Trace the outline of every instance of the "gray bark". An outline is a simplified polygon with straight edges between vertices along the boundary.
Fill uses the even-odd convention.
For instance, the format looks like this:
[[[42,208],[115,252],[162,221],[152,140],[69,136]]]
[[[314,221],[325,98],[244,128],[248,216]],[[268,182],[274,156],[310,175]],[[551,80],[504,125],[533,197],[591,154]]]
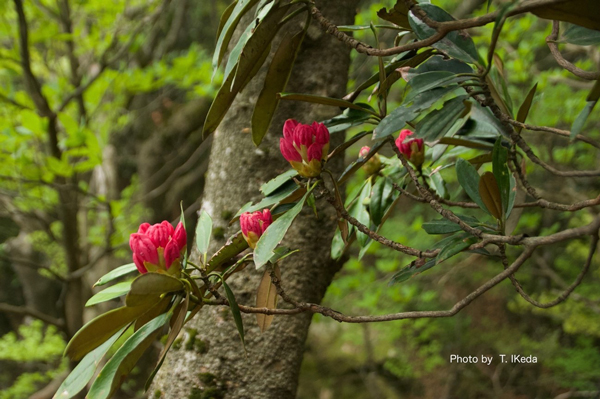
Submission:
[[[149,392],[149,397],[178,398],[264,398],[283,399],[295,397],[301,363],[311,315],[276,316],[270,328],[261,335],[254,315],[243,315],[248,351],[246,359],[229,309],[222,307],[206,307],[185,328],[180,349],[172,349],[155,380],[154,386]],[[238,225],[228,227],[228,220],[246,201],[260,199],[259,186],[290,167],[279,152],[279,139],[284,121],[292,117],[303,123],[310,123],[334,116],[339,110],[300,103],[281,103],[268,134],[259,148],[255,148],[248,133],[253,107],[260,92],[266,69],[264,65],[262,70],[237,98],[214,137],[202,206],[213,218],[215,229],[213,250],[224,243],[224,238],[239,229]],[[319,217],[305,209],[287,234],[284,245],[302,250],[281,264],[283,286],[291,296],[305,301],[320,302],[339,265],[330,259],[330,244],[336,224],[335,212],[326,203],[318,203]],[[345,95],[350,58],[348,48],[322,32],[316,25],[309,29],[286,91],[337,97]],[[251,266],[229,280],[239,304],[254,305],[256,290],[263,271],[257,271]],[[338,24],[351,24],[354,18],[356,1],[332,0],[319,3],[324,14]],[[343,140],[342,133],[332,135],[332,148]],[[339,171],[342,165],[340,160],[328,164],[328,168]]]

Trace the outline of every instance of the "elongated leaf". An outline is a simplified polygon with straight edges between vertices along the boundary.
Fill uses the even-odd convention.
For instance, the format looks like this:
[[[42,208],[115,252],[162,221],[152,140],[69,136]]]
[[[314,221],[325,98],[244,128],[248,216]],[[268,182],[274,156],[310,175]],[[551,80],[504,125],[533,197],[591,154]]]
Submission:
[[[231,6],[226,9],[222,17],[221,21],[225,21],[221,28],[219,29],[219,33],[212,62],[214,71],[218,67],[226,51],[234,31],[239,21],[246,12],[258,2],[258,0],[238,0],[230,11],[229,9]]]
[[[386,211],[392,203],[394,199],[392,195],[394,191],[392,184],[392,181],[385,177],[379,177],[373,186],[371,198],[369,205],[369,208],[371,219],[374,225],[379,226],[381,223],[384,215]]]
[[[443,247],[435,260],[436,264],[439,264],[448,259],[461,252],[477,241],[474,237],[463,238],[465,239],[458,238],[454,240],[447,245]]]
[[[276,109],[279,102],[278,93],[284,92],[302,42],[306,33],[304,29],[293,36],[286,35],[274,55],[265,78],[263,87],[255,105],[252,117],[252,135],[253,143],[258,146],[267,132]]]
[[[140,276],[133,281],[129,292],[126,298],[126,302],[127,306],[138,306],[147,303],[156,303],[161,295],[165,293],[176,292],[182,290],[184,287],[182,282],[176,278],[164,274],[156,273],[147,273]]]
[[[576,119],[571,129],[571,140],[574,140],[578,134],[582,131],[586,121],[596,104],[600,98],[600,79],[595,81],[595,83],[586,100],[587,101],[586,105]]]
[[[272,282],[269,270],[265,270],[257,291],[256,307],[264,307],[270,309],[276,309],[277,305],[278,297],[275,285]],[[266,331],[273,321],[274,315],[269,315],[257,313],[256,316],[259,327],[262,332]],[[281,279],[280,267],[276,265],[274,267],[274,271],[278,279]]]
[[[595,45],[600,44],[600,31],[594,30],[571,24],[569,26],[565,31],[562,36],[565,41],[573,44],[586,46],[587,45]]]
[[[367,181],[353,205],[349,210],[348,213],[357,220],[364,225],[368,227],[370,226],[370,216],[366,208],[365,202],[369,197],[371,193],[371,179],[367,180]],[[362,232],[356,231],[357,239],[362,248],[366,244],[368,236]]]
[[[149,309],[153,304],[134,307],[123,307],[112,310],[94,318],[80,329],[73,337],[68,344],[65,350],[65,355],[69,356],[70,359],[75,361],[80,359],[88,353],[102,344],[122,328],[132,322]]]
[[[437,88],[419,94],[410,100],[410,102],[395,109],[384,118],[375,129],[373,133],[373,139],[380,139],[385,137],[404,128],[407,123],[418,116],[418,112],[429,107],[455,89],[453,88]]]
[[[85,388],[87,384],[93,377],[96,369],[104,356],[121,335],[125,329],[124,327],[101,345],[86,355],[70,373],[60,386],[53,398],[54,399],[69,399],[75,396]]]
[[[419,53],[411,52],[397,61],[392,62],[385,67],[385,74],[388,76],[399,68],[406,67],[416,67],[428,59],[433,53],[433,49],[428,49]],[[350,94],[344,97],[344,99],[353,102],[358,97],[361,92],[370,87],[379,81],[379,72],[378,72],[362,83]]]
[[[493,168],[493,174],[497,182],[500,193],[502,207],[501,207],[503,216],[507,214],[510,192],[510,173],[507,164],[508,154],[508,150],[502,146],[501,138],[498,138],[494,147],[492,164]]]
[[[249,203],[243,206],[237,213],[234,218],[235,219],[245,212],[252,212],[269,207],[275,204],[292,202],[296,200],[304,194],[306,190],[302,187],[299,187],[294,181],[288,180],[268,196],[256,204]]]
[[[535,95],[537,87],[537,82],[530,90],[527,95],[523,103],[518,111],[516,120],[523,123],[525,122],[532,104],[533,99]],[[523,129],[520,127],[516,127],[516,130],[518,133]]]
[[[300,213],[308,195],[308,192],[295,206],[280,217],[270,225],[260,238],[256,245],[254,252],[254,262],[257,269],[265,265],[273,255],[273,251],[280,242],[281,242],[296,216]]]
[[[459,183],[463,188],[467,194],[474,202],[478,204],[481,209],[488,211],[479,193],[479,182],[480,178],[475,168],[468,162],[461,158],[459,158],[456,163],[456,170]]]
[[[260,187],[260,191],[266,196],[271,194],[285,183],[289,181],[299,173],[294,169],[290,169],[265,183]]]
[[[549,5],[542,3],[530,12],[541,18],[568,22],[591,29],[600,30],[600,12],[598,12],[598,4],[597,0],[573,0]]]
[[[502,210],[502,201],[500,192],[497,181],[492,172],[485,172],[481,177],[479,183],[479,193],[484,204],[489,213],[497,219],[502,220],[503,213]]]
[[[446,219],[439,219],[429,222],[423,223],[422,228],[429,234],[446,234],[461,231],[460,225]],[[480,222],[474,217],[463,215],[457,215],[462,221],[471,226],[474,226]]]
[[[165,295],[152,307],[146,312],[136,319],[134,326],[134,331],[136,331],[144,325],[155,318],[161,314],[165,313],[169,308],[173,299],[173,295]],[[197,285],[193,283],[192,287],[197,287]]]
[[[459,74],[474,73],[473,68],[468,64],[456,59],[449,59],[439,55],[434,55],[428,59],[416,68],[409,70],[407,74],[409,81],[413,78],[421,74],[436,71],[444,71],[453,73],[455,75]]]
[[[427,72],[415,75],[409,81],[409,85],[418,93],[427,91],[439,87],[445,87],[470,79],[469,77],[460,76],[456,76],[455,73],[446,71],[433,71],[431,72]]]
[[[323,122],[328,129],[330,133],[334,133],[338,132],[343,131],[351,127],[360,125],[373,118],[371,114],[366,112],[356,110],[354,109],[348,108],[340,114],[330,119],[323,121]],[[365,106],[365,104],[356,103],[362,105],[360,106]]]
[[[130,263],[119,267],[114,269],[100,278],[94,285],[94,287],[104,285],[120,277],[137,270],[137,269],[134,263]]]
[[[109,399],[121,382],[121,378],[114,378],[120,375],[119,370],[121,364],[128,356],[128,355],[147,342],[147,338],[151,337],[156,331],[167,323],[172,315],[169,311],[154,319],[142,327],[131,336],[124,343],[107,363],[102,370],[91,387],[86,399]]]
[[[468,114],[471,104],[469,101],[465,102],[466,96],[460,96],[445,102],[442,108],[437,110],[434,110],[427,114],[416,126],[415,137],[420,137],[429,140],[433,140],[447,133],[454,124],[460,118]]]
[[[212,228],[213,224],[210,215],[203,209],[198,220],[196,231],[196,242],[198,250],[202,255],[206,256],[210,242],[212,232]]]
[[[328,97],[325,97],[307,94],[291,93],[282,93],[278,96],[283,100],[300,101],[306,102],[343,108],[350,108],[365,112],[373,115],[377,116],[377,113],[367,108],[362,107],[356,104],[340,99]]]
[[[217,251],[211,258],[208,262],[207,268],[207,272],[212,272],[225,262],[237,255],[249,247],[243,236],[241,231],[240,231],[229,239],[226,244]]]
[[[185,323],[186,316],[190,302],[190,293],[187,291],[184,301],[180,303],[174,312],[174,319],[171,319],[172,326],[167,337],[167,340],[158,360],[157,364],[147,380],[145,386],[145,390],[148,390],[156,374],[162,365],[169,350],[183,327]]]
[[[237,4],[237,0],[234,0],[225,10],[221,16],[220,19],[218,29],[216,35],[216,40],[218,40],[224,27],[232,13]]]
[[[481,149],[485,149],[489,150],[494,146],[488,142],[475,140],[476,139],[469,139],[468,137],[464,138],[448,137],[442,137],[436,142],[440,144],[459,146],[468,148]]]
[[[97,293],[88,300],[85,305],[87,307],[113,299],[126,294],[129,290],[131,286],[131,282],[122,282],[109,287]]]
[[[431,46],[446,52],[453,57],[468,63],[477,63],[479,60],[479,56],[472,40],[466,32],[462,31],[460,32],[454,31],[446,35],[443,39]],[[408,15],[410,24],[418,38],[422,40],[430,37],[434,35],[436,31],[423,22],[410,11]],[[431,19],[440,22],[452,21],[455,19],[444,10],[434,5],[421,2],[420,7]]]
[[[238,64],[235,75],[232,73],[227,76],[217,94],[206,117],[205,123],[203,129],[203,137],[206,137],[216,129],[222,120],[236,96],[258,71],[260,67],[268,55],[271,41],[278,31],[280,26],[279,23],[289,8],[289,6],[284,6],[274,10],[261,21],[254,31],[254,33],[249,39],[240,55]],[[239,0],[240,4],[244,0]]]
[[[238,330],[239,335],[245,351],[246,351],[244,334],[244,328],[240,310],[234,295],[230,288],[222,278],[223,289],[224,288],[236,326]]]
[[[389,286],[406,281],[412,277],[425,271],[431,268],[436,265],[436,259],[430,259],[428,260],[424,259],[417,259],[402,269],[397,273],[393,276],[388,284]]]

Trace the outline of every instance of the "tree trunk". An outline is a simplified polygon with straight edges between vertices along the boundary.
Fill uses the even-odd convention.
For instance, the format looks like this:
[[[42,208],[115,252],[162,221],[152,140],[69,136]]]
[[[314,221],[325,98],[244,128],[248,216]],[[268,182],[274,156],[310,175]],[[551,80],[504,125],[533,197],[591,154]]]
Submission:
[[[248,353],[246,358],[229,309],[222,307],[206,307],[186,327],[182,336],[183,345],[178,349],[172,349],[157,376],[148,397],[179,398],[267,398],[279,399],[294,398],[311,315],[276,316],[269,330],[261,334],[254,315],[243,315]],[[331,117],[340,111],[330,107],[320,107],[303,103],[282,102],[267,135],[257,150],[252,143],[248,130],[254,105],[262,86],[266,70],[264,65],[262,70],[237,98],[225,119],[215,134],[202,206],[214,219],[213,251],[224,243],[224,238],[237,231],[239,226],[228,227],[228,221],[245,202],[260,199],[259,185],[290,168],[279,152],[279,139],[284,121],[291,117],[303,123],[310,123]],[[281,264],[283,286],[290,295],[302,301],[320,302],[339,265],[330,259],[330,244],[336,224],[335,212],[326,203],[318,203],[318,218],[310,211],[305,209],[287,234],[284,245],[301,250]],[[286,91],[340,97],[345,94],[350,59],[349,49],[321,31],[314,23],[309,29]],[[254,305],[256,289],[263,272],[249,267],[229,280],[239,304]],[[354,20],[356,1],[332,0],[319,2],[324,14],[337,24],[351,24]],[[343,133],[336,133],[331,136],[332,148],[343,140]],[[343,164],[338,160],[327,165],[330,170],[339,171]],[[299,24],[282,29],[289,32],[300,28]]]

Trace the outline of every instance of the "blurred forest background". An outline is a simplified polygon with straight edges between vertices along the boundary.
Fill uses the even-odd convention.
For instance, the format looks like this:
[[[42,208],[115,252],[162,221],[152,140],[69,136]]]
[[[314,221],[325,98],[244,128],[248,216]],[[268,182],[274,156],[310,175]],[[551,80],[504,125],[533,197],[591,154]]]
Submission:
[[[211,59],[220,16],[229,3],[224,1],[60,0],[30,0],[22,4],[28,27],[28,55],[19,44],[18,1],[1,0],[0,9],[0,399],[50,398],[70,366],[61,356],[69,337],[86,321],[107,307],[84,307],[99,276],[131,259],[127,239],[142,221],[177,220],[181,200],[189,220],[193,220],[201,195],[212,140],[202,141],[200,130],[220,77],[211,82]],[[567,302],[545,311],[528,306],[506,281],[454,317],[446,319],[419,319],[367,325],[343,324],[315,315],[308,339],[298,394],[300,399],[401,398],[544,398],[597,397],[600,390],[600,270],[597,256],[588,275]],[[324,305],[353,314],[374,314],[415,310],[445,309],[497,272],[496,267],[477,255],[460,255],[437,269],[400,284],[388,285],[391,276],[411,259],[374,242],[361,259],[355,249],[327,292]],[[569,129],[584,104],[592,83],[577,78],[558,67],[545,42],[552,24],[528,14],[508,20],[496,51],[503,61],[511,98],[519,105],[535,81],[539,91],[529,116],[531,124]],[[567,287],[585,261],[588,243],[582,240],[539,250],[518,275],[530,292],[551,292],[548,287]],[[432,210],[403,198],[382,233],[393,240],[425,248],[434,241],[420,227],[435,216]],[[545,159],[583,169],[597,169],[598,157],[579,141],[565,146],[562,138],[529,131],[528,137]],[[590,222],[589,211],[573,214],[535,209],[523,211],[518,228],[535,236]],[[600,185],[598,178],[550,181],[529,166],[530,180],[543,183],[546,198],[570,202],[597,195]],[[495,356],[502,354],[535,355],[538,364],[450,365],[449,354]],[[161,347],[159,342],[119,391],[118,398],[143,397],[143,379]],[[583,69],[599,70],[600,47],[561,45],[565,57]],[[486,0],[431,0],[458,18],[486,13]],[[352,53],[349,89],[377,71],[377,60]],[[394,2],[362,0],[356,25],[378,21],[377,10]],[[591,114],[585,136],[600,140],[600,111]],[[470,30],[476,44],[486,50],[492,26]],[[48,107],[40,97],[28,94],[39,90],[58,113],[43,115],[33,109]],[[48,140],[49,123],[66,133],[54,142]],[[354,32],[363,41],[372,42],[369,30]],[[22,71],[22,58],[28,57],[31,71]],[[393,45],[393,33],[381,37],[386,44]],[[364,176],[359,176],[346,189],[350,192]],[[35,75],[42,84],[35,87],[28,73]],[[359,143],[346,161],[353,161],[360,147]]]

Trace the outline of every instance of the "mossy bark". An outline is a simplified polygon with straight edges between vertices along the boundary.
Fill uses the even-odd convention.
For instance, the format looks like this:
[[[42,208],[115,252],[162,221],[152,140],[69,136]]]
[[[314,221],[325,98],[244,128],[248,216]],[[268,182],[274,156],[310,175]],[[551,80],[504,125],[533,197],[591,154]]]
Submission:
[[[180,349],[171,351],[156,378],[151,392],[160,392],[163,398],[211,397],[216,398],[264,398],[283,399],[295,397],[306,338],[312,315],[276,316],[270,328],[261,335],[254,315],[243,315],[248,352],[246,359],[229,309],[222,307],[206,307],[187,325],[195,330],[194,339],[204,343],[204,350],[198,351],[182,345]],[[239,230],[239,225],[228,226],[229,218],[246,202],[260,199],[259,185],[290,168],[279,152],[279,139],[284,121],[291,117],[305,124],[334,116],[340,110],[303,103],[282,102],[266,137],[258,148],[253,145],[249,133],[252,111],[267,71],[264,65],[262,70],[237,98],[215,134],[202,206],[212,217],[216,229],[221,232],[220,237],[213,237],[213,250],[224,243],[223,232],[227,236]],[[286,236],[284,244],[292,248],[299,248],[300,252],[290,257],[281,265],[283,286],[290,295],[302,301],[320,302],[339,265],[330,259],[330,244],[336,224],[335,213],[328,204],[320,202],[318,218],[309,210],[303,211]],[[349,49],[321,31],[313,22],[300,52],[287,88],[288,92],[309,93],[324,96],[341,97],[345,94],[350,60]],[[239,303],[254,306],[256,290],[263,272],[248,267],[229,281]],[[332,0],[317,2],[326,16],[338,24],[351,24],[354,20],[356,1]],[[331,136],[332,148],[343,140],[343,134],[337,133]],[[343,164],[338,160],[326,166],[338,172]],[[289,32],[301,28],[299,23],[283,30]]]

